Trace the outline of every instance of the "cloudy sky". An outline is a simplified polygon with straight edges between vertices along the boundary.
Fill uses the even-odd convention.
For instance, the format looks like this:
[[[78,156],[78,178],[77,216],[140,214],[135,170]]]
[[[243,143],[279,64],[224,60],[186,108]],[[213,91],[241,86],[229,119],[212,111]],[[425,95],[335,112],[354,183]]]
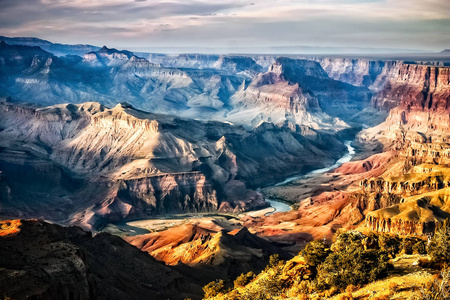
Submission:
[[[450,47],[450,0],[248,0],[173,0],[169,1],[159,0],[0,0],[0,35],[11,36],[32,36],[62,43],[83,43],[112,46],[121,48],[152,47],[263,47],[286,46],[361,47],[416,49],[426,49],[438,51]]]

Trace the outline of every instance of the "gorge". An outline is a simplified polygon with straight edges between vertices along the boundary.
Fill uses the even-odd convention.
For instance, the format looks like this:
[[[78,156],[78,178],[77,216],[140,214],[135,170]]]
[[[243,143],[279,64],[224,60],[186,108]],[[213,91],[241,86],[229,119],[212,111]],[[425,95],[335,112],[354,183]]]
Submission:
[[[220,278],[231,282],[242,273],[263,271],[273,254],[290,260],[312,240],[331,240],[342,231],[405,236],[426,240],[450,215],[450,67],[445,66],[446,57],[432,59],[421,57],[393,60],[377,56],[367,57],[184,54],[176,55],[141,53],[102,47],[31,46],[5,41],[0,42],[0,210],[0,251],[5,257],[11,249],[20,248],[15,257],[31,257],[14,263],[6,259],[0,260],[0,291],[18,299],[31,295],[44,299],[63,295],[60,299],[149,298],[201,299],[201,286]],[[121,282],[126,282],[115,294],[107,291]],[[118,258],[131,265],[122,270]],[[18,285],[17,290],[7,286],[10,279]],[[108,263],[107,271],[101,269],[102,259]],[[139,281],[139,289],[134,290],[133,280]]]

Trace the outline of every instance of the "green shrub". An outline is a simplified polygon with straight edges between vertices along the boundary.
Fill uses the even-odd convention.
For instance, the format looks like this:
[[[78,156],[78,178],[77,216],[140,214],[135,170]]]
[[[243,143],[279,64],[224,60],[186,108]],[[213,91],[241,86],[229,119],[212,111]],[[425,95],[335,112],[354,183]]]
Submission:
[[[300,254],[305,260],[308,265],[316,267],[325,261],[326,257],[329,255],[330,251],[329,247],[325,244],[325,242],[317,240],[318,241],[313,241],[306,245],[306,246],[300,253]]]
[[[385,234],[381,234],[378,239],[379,247],[381,251],[385,252],[392,258],[394,258],[400,251],[401,241],[399,237],[397,236]]]
[[[267,265],[265,270],[267,271],[268,269],[283,265],[285,264],[284,260],[281,260],[279,254],[274,254],[270,256],[269,260],[269,264]]]
[[[349,285],[359,285],[371,282],[386,275],[391,266],[389,263],[389,257],[384,251],[373,249],[364,249],[361,242],[365,237],[358,233],[348,232],[339,236],[333,248],[334,250],[318,268],[317,280],[319,289],[324,290],[332,287],[336,287],[342,290]]]
[[[440,276],[434,276],[431,281],[423,285],[419,290],[419,292],[415,299],[419,300],[441,300],[450,299],[450,269],[446,269],[440,272]]]

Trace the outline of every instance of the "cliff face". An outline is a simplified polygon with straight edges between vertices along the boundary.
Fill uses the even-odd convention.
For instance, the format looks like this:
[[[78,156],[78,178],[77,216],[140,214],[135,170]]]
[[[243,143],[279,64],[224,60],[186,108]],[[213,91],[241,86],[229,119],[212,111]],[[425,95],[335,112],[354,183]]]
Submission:
[[[303,124],[317,128],[330,128],[341,129],[346,127],[345,123],[336,117],[348,119],[350,114],[358,112],[368,105],[371,93],[366,87],[359,87],[335,80],[329,77],[320,64],[314,61],[297,59],[278,58],[270,67],[267,73],[262,73],[255,77],[249,85],[243,83],[239,89],[231,98],[234,107],[240,108],[233,110],[227,114],[227,119],[234,120],[234,118],[242,117],[242,109],[247,111],[247,121],[251,124],[267,120],[271,122],[280,123],[287,121],[296,124]]]
[[[317,58],[314,60],[318,61],[330,78],[351,84],[357,86],[371,87],[383,71],[387,63],[383,61],[361,59],[341,58]]]
[[[450,217],[449,194],[450,188],[441,189],[403,199],[401,203],[390,207],[371,212],[366,217],[365,226],[375,231],[381,232],[394,233],[405,235],[425,236],[434,232],[437,223],[439,223]]]
[[[399,109],[417,112],[431,112],[435,113],[444,110],[448,110],[449,89],[449,85],[450,68],[400,63],[396,63],[387,76],[385,87],[372,100],[373,105],[376,107],[389,109],[400,105]]]
[[[0,137],[0,169],[2,173],[2,195],[9,200],[1,209],[3,215],[36,217],[43,216],[49,219],[79,224],[87,228],[100,228],[107,222],[159,214],[220,211],[235,212],[267,206],[260,194],[248,188],[274,181],[288,173],[331,162],[345,149],[333,136],[298,127],[282,127],[266,124],[252,130],[219,122],[202,122],[143,112],[123,103],[111,109],[97,103],[71,104],[40,108],[22,105],[16,105],[6,102],[0,106]],[[43,202],[38,200],[44,192],[47,196]]]
[[[373,84],[381,83],[385,79],[384,88],[375,96],[373,101],[387,108],[394,106],[386,120],[377,126],[363,130],[357,136],[357,144],[368,153],[377,153],[361,159],[346,163],[331,173],[322,176],[304,180],[281,187],[269,188],[268,192],[271,197],[279,197],[295,203],[300,201],[298,210],[260,220],[249,220],[246,225],[264,235],[268,235],[274,238],[282,233],[279,229],[289,225],[293,232],[309,233],[316,238],[321,238],[340,227],[353,228],[364,224],[375,231],[422,236],[433,231],[437,223],[448,217],[448,206],[447,195],[450,182],[450,169],[448,115],[448,108],[450,88],[448,81],[448,67],[409,65],[397,62],[387,63]],[[262,229],[266,225],[275,223],[278,229]]]

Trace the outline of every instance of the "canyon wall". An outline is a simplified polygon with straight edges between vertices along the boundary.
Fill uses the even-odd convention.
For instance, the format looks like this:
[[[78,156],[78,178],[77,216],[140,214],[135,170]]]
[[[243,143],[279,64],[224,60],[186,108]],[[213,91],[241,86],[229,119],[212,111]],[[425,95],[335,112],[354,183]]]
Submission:
[[[2,215],[35,217],[42,216],[48,219],[82,225],[86,228],[100,228],[108,222],[170,213],[207,212],[219,211],[235,213],[267,206],[262,196],[251,189],[277,180],[283,176],[332,162],[346,149],[334,136],[303,127],[276,126],[271,124],[263,124],[252,130],[219,122],[203,122],[140,111],[123,102],[110,109],[98,103],[68,104],[40,108],[4,102],[0,106],[0,148],[0,169],[2,173],[2,195],[8,198],[1,210]],[[51,184],[41,185],[37,178],[51,178]],[[27,181],[20,180],[21,172],[26,173]],[[45,201],[38,201],[44,192],[47,196]]]

